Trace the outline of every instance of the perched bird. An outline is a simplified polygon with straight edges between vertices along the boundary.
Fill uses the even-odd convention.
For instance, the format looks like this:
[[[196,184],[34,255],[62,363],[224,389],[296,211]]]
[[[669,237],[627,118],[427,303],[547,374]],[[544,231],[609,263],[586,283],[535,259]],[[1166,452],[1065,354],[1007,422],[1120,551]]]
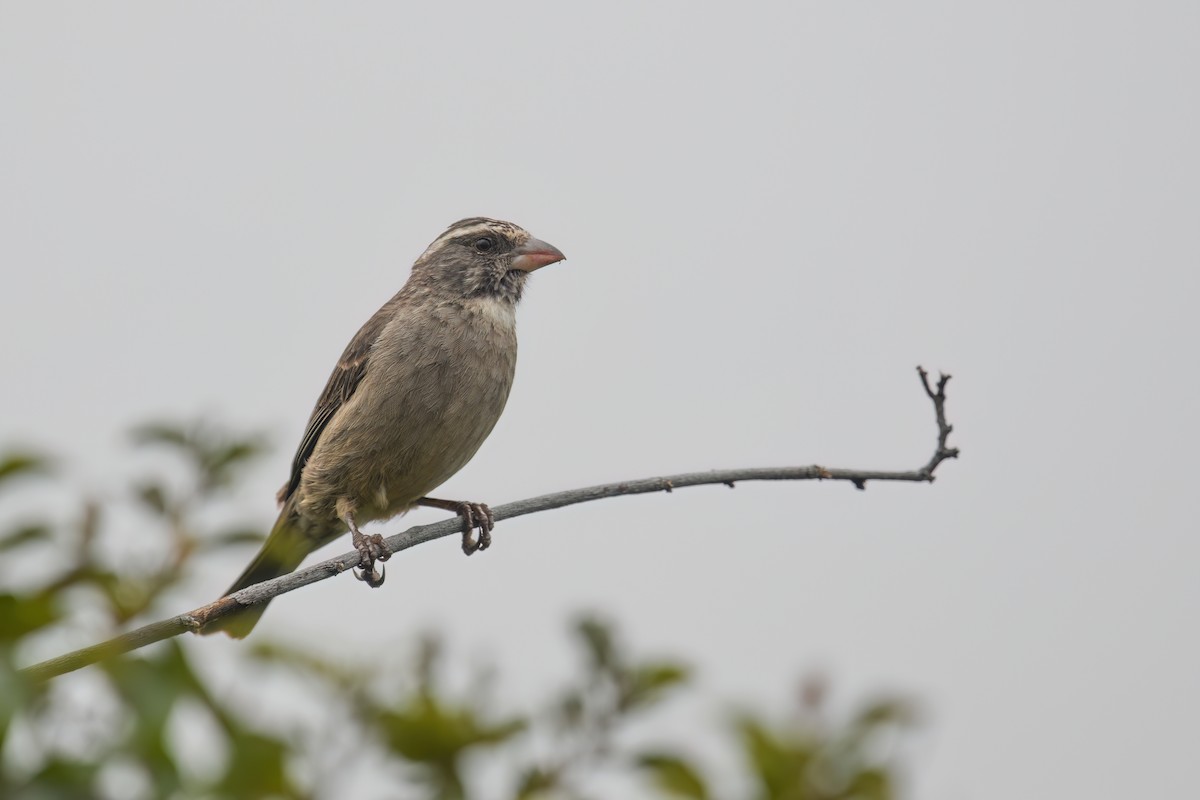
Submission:
[[[485,218],[468,218],[451,225],[414,263],[408,282],[354,335],[320,395],[293,461],[290,478],[277,495],[282,509],[261,551],[225,594],[293,571],[308,554],[349,530],[361,558],[362,578],[375,587],[384,581],[373,565],[389,556],[381,535],[366,536],[358,529],[362,523],[388,519],[420,505],[452,510],[463,517],[463,549],[468,555],[491,544],[492,514],[485,504],[435,499],[427,495],[470,461],[501,416],[513,380],[517,351],[514,310],[530,272],[565,258],[561,251],[511,223]],[[212,623],[205,633],[220,629],[239,639],[249,633],[266,607],[264,603]]]

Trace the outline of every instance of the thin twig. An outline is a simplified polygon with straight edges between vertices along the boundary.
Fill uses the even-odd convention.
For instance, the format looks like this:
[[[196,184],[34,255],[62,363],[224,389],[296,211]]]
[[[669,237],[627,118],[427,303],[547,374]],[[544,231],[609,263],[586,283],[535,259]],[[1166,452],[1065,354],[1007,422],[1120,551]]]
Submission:
[[[935,469],[945,460],[958,457],[959,449],[946,446],[952,428],[945,419],[945,387],[951,376],[942,374],[934,389],[924,368],[916,368],[925,391],[934,406],[938,430],[937,447],[926,465],[911,471],[876,471],[826,468],[818,465],[796,467],[735,469],[688,473],[621,482],[564,491],[513,502],[492,508],[496,521],[611,497],[666,491],[698,485],[723,484],[732,488],[740,481],[823,480],[846,481],[863,490],[869,481],[933,482]],[[42,681],[188,631],[195,631],[248,605],[256,604],[358,567],[361,556],[356,550],[289,574],[256,584],[204,606],[71,653],[33,665],[20,671],[28,679]],[[392,554],[443,537],[462,533],[462,521],[457,516],[434,524],[416,526],[384,540]]]

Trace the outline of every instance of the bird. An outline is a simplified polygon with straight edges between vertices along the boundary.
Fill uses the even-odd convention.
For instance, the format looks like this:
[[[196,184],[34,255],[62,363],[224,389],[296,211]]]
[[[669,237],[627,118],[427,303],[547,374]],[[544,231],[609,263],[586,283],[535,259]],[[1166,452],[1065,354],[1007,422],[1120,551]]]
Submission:
[[[415,261],[405,285],[364,324],[346,347],[315,406],[291,464],[290,478],[278,492],[279,514],[262,548],[224,595],[295,570],[309,553],[349,532],[360,557],[358,576],[374,588],[384,581],[374,564],[390,556],[380,534],[364,535],[359,527],[367,522],[387,520],[421,505],[453,511],[463,519],[462,550],[469,555],[490,545],[494,518],[487,504],[434,498],[428,495],[472,459],[501,416],[513,382],[517,353],[515,310],[531,272],[566,258],[560,250],[510,222],[473,216],[451,224]],[[224,631],[235,638],[248,636],[266,607],[262,602],[211,622],[202,632]]]

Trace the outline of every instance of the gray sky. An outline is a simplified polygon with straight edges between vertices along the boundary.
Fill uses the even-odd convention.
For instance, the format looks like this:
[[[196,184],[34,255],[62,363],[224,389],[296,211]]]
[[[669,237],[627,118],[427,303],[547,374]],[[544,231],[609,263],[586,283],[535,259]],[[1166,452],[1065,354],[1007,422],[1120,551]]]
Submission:
[[[570,260],[537,273],[520,311],[521,363],[506,415],[478,456],[440,494],[494,503],[595,482],[714,467],[795,464],[907,469],[925,462],[934,443],[931,412],[912,371],[917,362],[953,373],[949,411],[964,458],[945,464],[935,486],[747,485],[603,502],[502,523],[491,551],[467,561],[449,539],[394,559],[382,591],[331,580],[276,603],[260,630],[353,651],[436,626],[475,656],[497,659],[514,694],[532,696],[572,663],[561,632],[568,613],[591,606],[609,611],[638,650],[689,655],[700,670],[703,699],[674,713],[675,732],[714,722],[733,697],[770,707],[787,699],[801,670],[826,669],[843,699],[893,687],[923,700],[928,723],[913,756],[916,795],[928,798],[1161,797],[1191,794],[1200,669],[1196,477],[1200,181],[1200,6],[1187,2],[1040,2],[609,4],[591,11],[559,3],[449,4],[0,4],[0,205],[2,442],[36,442],[70,459],[76,484],[99,492],[123,485],[123,429],[144,418],[209,416],[270,432],[278,446],[247,492],[246,512],[267,526],[295,443],[332,364],[355,329],[403,283],[410,263],[449,222],[478,213],[513,220],[565,251]],[[218,593],[242,566],[232,556],[203,575],[179,610]],[[187,645],[218,660],[237,644],[203,639]],[[353,635],[348,622],[374,621],[374,640]]]

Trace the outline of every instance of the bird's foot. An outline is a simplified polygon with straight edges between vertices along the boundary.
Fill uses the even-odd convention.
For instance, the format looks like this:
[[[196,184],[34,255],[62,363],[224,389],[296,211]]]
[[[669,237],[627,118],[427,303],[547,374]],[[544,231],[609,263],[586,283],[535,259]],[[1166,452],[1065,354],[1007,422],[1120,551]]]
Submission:
[[[487,504],[458,501],[449,501],[426,497],[419,500],[418,504],[453,511],[462,518],[462,550],[468,556],[475,552],[486,549],[491,545],[492,539],[491,533],[495,523],[494,515]],[[478,530],[478,537],[472,534]]]
[[[386,576],[386,570],[381,564],[390,558],[391,553],[380,534],[364,535],[360,534],[360,538],[353,543],[360,556],[359,569],[354,571],[355,577],[373,588],[377,588],[383,584]],[[380,569],[376,571],[375,566],[376,562],[380,562]]]
[[[469,556],[478,550],[485,550],[491,545],[492,539],[491,532],[494,527],[494,517],[490,509],[486,504],[478,503],[463,502],[457,511],[463,520],[462,548],[465,554]],[[477,537],[472,535],[475,530],[479,531]]]
[[[346,514],[345,519],[351,532],[353,545],[360,555],[358,567],[354,572],[355,577],[373,588],[377,588],[383,584],[386,576],[386,570],[381,566],[378,572],[375,568],[376,562],[385,562],[390,558],[391,552],[380,534],[364,535],[358,528],[352,514]]]

